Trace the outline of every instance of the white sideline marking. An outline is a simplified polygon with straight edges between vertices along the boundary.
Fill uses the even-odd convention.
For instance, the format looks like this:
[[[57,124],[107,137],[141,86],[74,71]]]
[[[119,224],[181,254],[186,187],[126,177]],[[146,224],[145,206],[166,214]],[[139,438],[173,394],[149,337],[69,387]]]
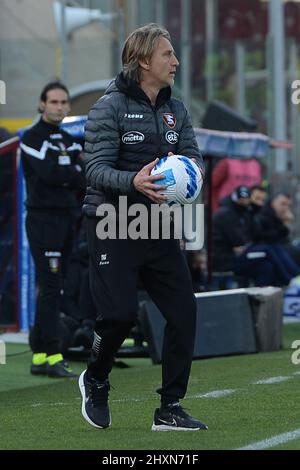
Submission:
[[[271,377],[266,379],[259,380],[255,382],[251,383],[255,385],[258,384],[271,384],[278,383],[289,380],[293,378],[292,376],[279,376],[275,377]]]
[[[184,399],[216,398],[219,398],[227,396],[243,390],[241,387],[237,389],[230,389],[216,390],[202,394],[187,395]],[[279,376],[260,380],[251,383],[252,385],[261,384],[271,384],[278,383],[289,380],[295,378],[292,376]],[[138,398],[130,397],[132,398],[111,399],[110,403],[135,402],[143,402],[148,401],[154,399],[150,396],[146,398]],[[43,403],[35,403],[28,405],[32,407],[47,406],[55,406],[70,405],[70,402],[66,403],[62,402],[52,403],[47,402]],[[300,375],[300,370],[292,374],[295,375]],[[76,397],[75,400],[82,400],[82,397]]]
[[[72,405],[72,402],[58,402],[54,403],[48,402],[41,403],[43,402],[39,402],[37,403],[33,403],[28,406],[34,407],[47,406],[61,406]],[[131,402],[142,402],[147,401],[153,399],[151,398],[126,398],[122,399],[114,399],[110,400],[110,403],[114,403]],[[82,397],[76,397],[75,400],[82,401]]]
[[[285,443],[289,441],[294,440],[300,437],[300,428],[293,431],[281,434],[274,436],[271,438],[260,441],[255,442],[244,447],[242,447],[236,450],[259,450],[268,448],[276,446],[280,444]]]
[[[147,401],[153,399],[153,397],[148,397],[150,398],[126,398],[116,399],[112,399],[108,400],[112,403],[113,402],[126,402],[135,401],[133,402]],[[82,397],[76,397],[75,400],[82,400]]]
[[[124,398],[120,399],[114,399],[109,401],[117,403],[128,402],[142,402],[147,401],[153,399],[151,398]]]
[[[234,389],[226,389],[222,390],[217,390],[213,391],[203,394],[198,394],[189,396],[186,398],[218,398],[223,397],[234,393],[238,390]]]
[[[300,322],[300,318],[298,317],[288,316],[284,316],[283,319],[283,323],[285,324],[296,323]]]
[[[31,407],[48,406],[63,406],[71,404],[69,403],[60,402],[52,403],[47,402],[45,403],[34,403],[30,405]]]

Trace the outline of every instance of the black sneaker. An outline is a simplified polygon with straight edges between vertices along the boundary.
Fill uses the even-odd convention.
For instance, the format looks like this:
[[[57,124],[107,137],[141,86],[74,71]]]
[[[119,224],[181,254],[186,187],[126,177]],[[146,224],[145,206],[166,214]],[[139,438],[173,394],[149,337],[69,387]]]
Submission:
[[[188,431],[207,430],[209,427],[197,419],[190,416],[185,412],[178,402],[177,402],[155,410],[153,423],[152,427],[152,431]]]
[[[34,375],[43,375],[48,376],[48,364],[46,361],[46,363],[38,365],[36,365],[32,363],[30,369],[31,374]]]
[[[108,428],[111,424],[111,417],[108,404],[108,397],[110,388],[109,381],[107,380],[103,382],[96,380],[92,378],[88,380],[87,377],[87,371],[83,371],[79,378],[79,386],[82,396],[82,416],[93,426],[99,428]]]
[[[72,372],[69,367],[68,363],[64,360],[61,360],[52,365],[48,364],[48,376],[53,378],[78,377],[78,375]]]

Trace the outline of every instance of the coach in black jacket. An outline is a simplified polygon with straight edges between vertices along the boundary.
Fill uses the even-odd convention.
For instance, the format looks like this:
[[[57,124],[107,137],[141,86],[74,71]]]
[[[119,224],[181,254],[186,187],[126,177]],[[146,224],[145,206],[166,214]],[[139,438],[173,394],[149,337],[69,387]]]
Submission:
[[[213,217],[213,270],[217,272],[233,271],[235,257],[242,252],[251,241],[252,217],[249,210],[250,198],[250,189],[244,186],[238,186],[223,203],[218,211],[216,211]]]
[[[58,377],[70,377],[74,376],[63,359],[60,349],[59,329],[60,299],[63,278],[66,272],[67,263],[72,247],[74,227],[74,210],[78,204],[76,193],[85,189],[85,179],[82,160],[80,156],[81,147],[73,137],[58,127],[69,110],[69,96],[68,91],[64,85],[58,82],[52,82],[45,87],[41,94],[40,101],[40,109],[42,116],[38,123],[24,133],[20,146],[27,193],[26,208],[27,206],[26,229],[31,251],[35,264],[38,293],[34,328],[31,335],[31,346],[33,350],[31,369],[32,374],[48,375]]]
[[[90,271],[91,291],[98,310],[94,342],[87,370],[81,374],[79,383],[83,399],[82,414],[89,423],[98,428],[107,428],[111,423],[108,401],[109,383],[108,379],[114,356],[136,320],[137,308],[137,284],[138,276],[167,321],[162,356],[162,386],[158,391],[161,396],[161,407],[155,411],[152,430],[194,430],[207,428],[202,422],[187,415],[179,404],[179,399],[185,396],[192,361],[196,323],[196,307],[190,274],[176,239],[99,239],[96,234],[97,223],[96,208],[103,202],[110,202],[117,206],[119,196],[126,196],[129,204],[136,202],[143,203],[147,206],[164,202],[166,198],[158,191],[164,187],[153,183],[159,178],[150,175],[151,170],[161,157],[173,153],[193,157],[202,167],[202,159],[197,145],[190,118],[183,103],[171,97],[171,91],[178,63],[167,31],[155,24],[150,24],[133,32],[126,41],[122,55],[123,69],[104,95],[91,109],[86,126],[85,145],[86,177],[89,187],[85,201],[84,210],[88,216],[88,235],[91,260]],[[120,224],[124,214],[118,213]]]

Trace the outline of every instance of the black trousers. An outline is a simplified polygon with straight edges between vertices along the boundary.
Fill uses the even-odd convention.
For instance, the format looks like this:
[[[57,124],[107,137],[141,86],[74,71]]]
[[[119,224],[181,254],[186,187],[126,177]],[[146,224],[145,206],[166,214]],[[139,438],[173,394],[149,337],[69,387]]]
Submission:
[[[92,376],[101,380],[106,379],[111,369],[113,357],[124,340],[136,319],[138,307],[137,294],[137,284],[139,275],[145,289],[162,313],[167,322],[164,334],[162,357],[162,386],[158,391],[166,401],[184,397],[187,388],[194,348],[196,321],[196,303],[193,291],[190,273],[185,258],[180,249],[178,240],[98,240],[96,233],[97,219],[88,218],[88,238],[90,258],[90,287],[94,302],[97,308],[98,317],[96,322],[94,343],[88,366],[88,373]]]
[[[59,322],[60,313],[61,291],[63,287],[63,278],[65,277],[69,258],[71,253],[74,235],[74,218],[73,213],[67,212],[55,213],[40,211],[28,210],[26,221],[26,230],[31,252],[35,263],[37,290],[37,296],[35,320],[31,337],[32,348],[34,353],[45,352],[49,355],[55,354],[60,352]]]

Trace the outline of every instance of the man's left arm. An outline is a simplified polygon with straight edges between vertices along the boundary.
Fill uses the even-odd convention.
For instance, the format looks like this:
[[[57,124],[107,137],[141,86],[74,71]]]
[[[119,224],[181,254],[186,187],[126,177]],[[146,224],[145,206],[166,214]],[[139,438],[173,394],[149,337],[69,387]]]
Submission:
[[[69,186],[71,190],[72,189],[82,190],[86,188],[85,168],[84,161],[84,155],[83,150],[81,145],[77,143],[73,143],[72,147],[77,147],[77,149],[73,151],[73,153],[71,159],[71,164],[72,162],[70,169],[72,169],[74,173],[74,176],[70,182]],[[78,171],[74,172],[74,170],[75,169]]]
[[[205,172],[205,168],[202,156],[197,143],[195,134],[192,126],[191,119],[186,109],[184,108],[185,115],[183,120],[183,124],[180,131],[179,140],[176,152],[180,155],[184,155],[190,158],[193,158],[200,169],[203,176]]]

